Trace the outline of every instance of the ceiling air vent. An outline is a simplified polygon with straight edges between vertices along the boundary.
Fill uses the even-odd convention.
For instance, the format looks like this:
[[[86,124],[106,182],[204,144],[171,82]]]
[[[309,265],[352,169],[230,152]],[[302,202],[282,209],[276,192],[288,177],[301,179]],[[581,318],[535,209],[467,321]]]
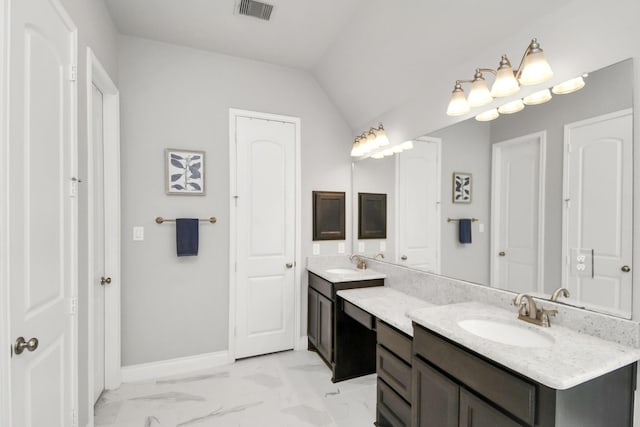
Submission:
[[[273,9],[273,5],[268,4],[252,0],[241,0],[239,8],[239,14],[253,17],[268,21],[270,20],[271,14]]]

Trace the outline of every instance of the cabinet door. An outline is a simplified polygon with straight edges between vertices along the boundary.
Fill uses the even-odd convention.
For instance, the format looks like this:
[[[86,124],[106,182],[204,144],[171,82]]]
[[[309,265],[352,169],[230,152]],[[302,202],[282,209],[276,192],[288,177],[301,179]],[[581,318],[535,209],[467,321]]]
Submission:
[[[307,333],[309,341],[313,346],[317,346],[318,328],[318,292],[310,288],[308,294],[308,329]]]
[[[522,425],[514,421],[501,412],[494,408],[465,389],[460,387],[460,427],[518,427]]]
[[[412,397],[412,427],[459,427],[459,385],[449,379],[419,359],[415,357],[412,362]]]
[[[318,323],[318,332],[316,348],[321,355],[330,363],[333,361],[332,353],[333,349],[333,315],[332,311],[333,305],[332,301],[326,298],[322,295],[318,293],[318,317],[317,315]]]

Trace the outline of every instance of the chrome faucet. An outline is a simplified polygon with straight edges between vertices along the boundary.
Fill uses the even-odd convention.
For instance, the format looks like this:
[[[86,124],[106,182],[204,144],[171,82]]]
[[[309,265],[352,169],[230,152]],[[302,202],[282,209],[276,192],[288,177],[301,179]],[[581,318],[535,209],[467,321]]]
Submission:
[[[379,253],[377,253],[374,257],[374,259],[378,259],[376,258],[380,257],[380,259],[384,259],[385,257],[383,253],[381,252]]]
[[[551,296],[550,300],[553,301],[557,301],[560,296],[562,296],[565,298],[569,298],[570,296],[568,289],[561,287],[555,290],[554,290]]]
[[[367,268],[365,260],[360,256],[356,254],[352,254],[351,256],[350,254],[349,260],[352,261],[355,257],[357,261],[357,268],[363,270],[364,270]]]
[[[543,307],[541,308],[537,308],[535,301],[530,295],[522,293],[524,294],[517,294],[513,301],[513,304],[518,307],[518,319],[540,326],[546,327],[550,327],[550,316],[553,316],[557,314],[557,310],[547,309]]]

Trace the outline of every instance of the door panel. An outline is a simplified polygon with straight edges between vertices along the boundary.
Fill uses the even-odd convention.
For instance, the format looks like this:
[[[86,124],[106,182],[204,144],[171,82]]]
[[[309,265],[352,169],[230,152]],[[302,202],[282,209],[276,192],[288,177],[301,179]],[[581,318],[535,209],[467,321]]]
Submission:
[[[542,210],[544,186],[544,179],[541,173],[541,164],[544,160],[544,137],[539,134],[533,134],[493,145],[492,222],[492,286],[518,292],[541,291],[542,276],[540,277],[542,259],[540,258],[541,232],[542,222],[540,217]]]
[[[294,124],[238,116],[236,124],[238,204],[237,208],[238,236],[237,317],[236,357],[245,357],[294,348],[294,277],[295,207],[295,135],[296,129]]]
[[[75,84],[69,80],[70,65],[75,63],[75,30],[64,12],[52,2],[41,0],[14,1],[11,8],[10,59],[10,88],[9,155],[11,159],[8,187],[9,222],[8,253],[4,254],[8,267],[11,298],[11,336],[15,340],[19,337],[39,339],[37,348],[26,349],[20,354],[14,352],[11,362],[12,425],[24,427],[67,427],[72,425],[74,402],[75,359],[73,349],[74,317],[70,315],[70,306],[75,287],[76,202],[71,192],[76,156],[73,130],[75,126]]]
[[[439,192],[440,174],[439,142],[418,140],[414,143],[414,149],[399,154],[399,165],[398,188],[400,209],[399,228],[399,264],[439,274],[440,265],[439,261],[440,231],[440,196]]]
[[[563,249],[566,261],[563,265],[565,285],[571,292],[571,297],[579,300],[581,305],[628,317],[631,315],[632,271],[624,272],[623,266],[632,266],[632,188],[633,174],[632,155],[633,135],[632,110],[626,110],[566,126],[565,197],[564,217],[565,229],[565,242]],[[586,255],[584,267],[578,268],[577,256]]]

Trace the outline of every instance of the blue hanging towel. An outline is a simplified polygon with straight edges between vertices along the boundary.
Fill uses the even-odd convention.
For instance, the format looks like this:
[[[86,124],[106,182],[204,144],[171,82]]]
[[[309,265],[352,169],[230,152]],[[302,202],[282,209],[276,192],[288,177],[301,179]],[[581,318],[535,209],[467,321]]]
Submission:
[[[178,257],[185,256],[198,256],[199,234],[199,220],[190,218],[178,218],[176,221],[176,239],[177,255]]]
[[[471,219],[459,219],[459,242],[462,244],[468,244],[472,243],[471,225],[472,223]]]

